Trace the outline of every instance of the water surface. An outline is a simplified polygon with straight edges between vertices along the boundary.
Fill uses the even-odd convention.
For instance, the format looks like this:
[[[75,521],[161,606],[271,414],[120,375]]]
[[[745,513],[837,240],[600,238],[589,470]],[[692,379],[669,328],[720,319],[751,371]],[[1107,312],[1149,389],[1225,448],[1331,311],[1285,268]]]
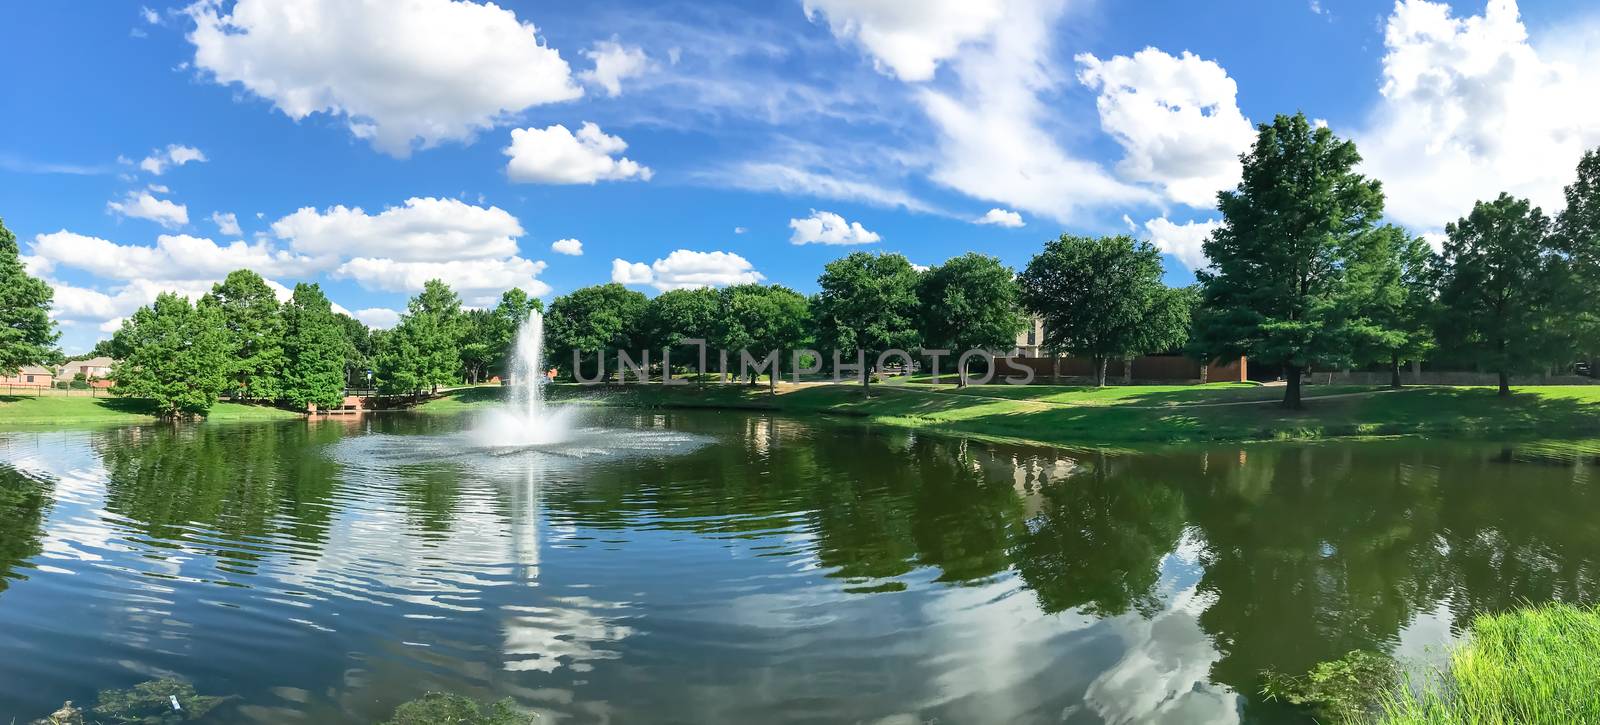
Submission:
[[[607,426],[558,451],[471,450],[467,418],[390,416],[351,420],[0,434],[0,719],[42,717],[66,700],[91,701],[96,690],[172,675],[192,681],[202,693],[238,696],[212,717],[219,722],[373,722],[427,689],[506,698],[558,722],[1297,722],[1301,715],[1253,696],[1265,668],[1295,672],[1358,647],[1431,658],[1477,614],[1550,598],[1593,605],[1600,597],[1600,468],[1594,455],[1538,446],[1407,441],[1225,447],[1119,455],[987,444],[886,429],[723,412],[608,413],[586,424]]]

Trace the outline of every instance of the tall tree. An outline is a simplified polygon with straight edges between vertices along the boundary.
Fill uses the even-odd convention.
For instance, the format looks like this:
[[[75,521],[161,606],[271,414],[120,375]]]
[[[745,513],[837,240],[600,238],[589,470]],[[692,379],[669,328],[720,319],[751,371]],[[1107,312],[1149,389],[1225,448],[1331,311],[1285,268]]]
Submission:
[[[351,316],[337,312],[334,317],[340,326],[344,343],[343,357],[344,361],[346,386],[352,388],[364,388],[368,382],[367,375],[372,366],[375,349],[373,333],[365,324]]]
[[[1600,148],[1585,153],[1578,166],[1576,181],[1565,188],[1565,207],[1557,217],[1556,228],[1557,241],[1561,250],[1570,260],[1572,268],[1572,288],[1569,293],[1570,299],[1589,300],[1600,299]],[[1569,313],[1580,351],[1590,359],[1591,375],[1600,375],[1600,309],[1590,304],[1573,306]]]
[[[958,355],[967,350],[983,349],[1003,354],[1015,347],[1017,335],[1026,328],[1027,321],[1021,313],[1020,290],[1014,271],[1000,262],[996,257],[969,252],[932,268],[920,276],[917,287],[921,336],[925,347],[951,350]],[[966,386],[967,371],[962,370],[958,376],[958,385]]]
[[[167,418],[201,416],[206,414],[229,383],[229,352],[228,333],[220,309],[214,305],[191,305],[187,299],[171,293],[161,293],[152,305],[140,309],[124,322],[118,334],[123,338],[128,353],[110,372],[116,394],[151,400],[159,415]]]
[[[218,308],[227,333],[227,340],[231,349],[228,373],[234,381],[233,394],[248,399],[275,400],[283,395],[282,376],[284,364],[283,339],[284,331],[280,305],[273,290],[258,273],[242,269],[230,273],[200,300],[200,304]]]
[[[629,290],[618,282],[582,288],[555,299],[545,317],[546,345],[552,365],[573,374],[579,374],[573,369],[574,353],[578,357],[584,376],[588,377],[605,356],[614,355],[617,350],[638,350],[640,343],[643,315],[649,300],[641,293]]]
[[[1238,188],[1218,194],[1223,223],[1203,246],[1214,267],[1196,273],[1203,287],[1194,348],[1203,355],[1248,356],[1268,365],[1282,365],[1288,382],[1283,403],[1288,408],[1301,408],[1301,378],[1308,365],[1350,363],[1352,322],[1339,302],[1347,291],[1345,272],[1353,240],[1371,227],[1383,210],[1382,185],[1354,171],[1361,159],[1353,142],[1337,138],[1326,128],[1313,128],[1303,114],[1277,116],[1272,124],[1260,124],[1253,148],[1243,156],[1243,176]]]
[[[460,357],[466,381],[474,384],[488,377],[488,371],[502,353],[502,343],[501,328],[491,309],[472,309],[465,311],[463,319],[463,334],[460,349]]]
[[[1344,301],[1353,324],[1354,356],[1358,362],[1388,362],[1391,374],[1391,388],[1402,387],[1400,370],[1402,361],[1417,361],[1434,347],[1433,321],[1436,316],[1433,253],[1427,241],[1393,225],[1383,225],[1357,237],[1347,273],[1348,292]]]
[[[492,374],[507,375],[510,368],[509,360],[514,353],[514,346],[518,331],[524,322],[528,320],[534,311],[542,312],[544,308],[541,300],[529,297],[521,288],[512,288],[504,293],[493,311],[494,326],[493,353],[489,367]]]
[[[1477,203],[1470,215],[1446,226],[1447,241],[1438,262],[1441,321],[1438,329],[1441,343],[1451,349],[1471,354],[1480,364],[1498,374],[1500,396],[1510,395],[1509,377],[1512,373],[1533,371],[1549,364],[1561,339],[1553,312],[1561,282],[1562,267],[1549,234],[1549,221],[1539,208],[1524,200],[1501,194],[1495,201]]]
[[[796,291],[779,285],[744,284],[727,287],[720,291],[720,314],[715,321],[711,341],[714,346],[736,355],[744,349],[759,357],[774,351],[778,353],[776,362],[769,372],[769,389],[774,392],[783,362],[792,352],[806,345],[812,324],[808,300]],[[753,371],[749,382],[756,383]]]
[[[641,321],[641,342],[649,348],[656,350],[672,350],[672,361],[678,365],[689,363],[698,352],[698,348],[684,345],[683,340],[690,339],[707,340],[712,347],[720,345],[715,338],[716,327],[724,313],[723,300],[715,289],[709,288],[667,290],[647,302]]]
[[[286,360],[283,397],[299,410],[314,404],[323,410],[341,405],[345,383],[345,356],[348,346],[344,328],[332,311],[331,304],[317,284],[300,283],[295,286],[290,301],[282,308],[285,325],[284,347]]]
[[[391,392],[423,392],[460,381],[461,362],[460,347],[465,330],[464,318],[459,297],[441,280],[429,280],[419,294],[409,300],[407,311],[385,341],[385,348],[378,356],[378,374],[381,389]]]
[[[1125,235],[1093,238],[1064,235],[1050,242],[1029,263],[1018,279],[1025,307],[1044,319],[1044,344],[1050,348],[1092,358],[1097,386],[1105,386],[1108,359],[1115,357],[1129,357],[1181,346],[1189,322],[1186,293],[1168,288],[1162,282],[1163,270],[1159,251],[1154,246]]]
[[[875,254],[857,252],[827,264],[818,281],[820,289],[812,306],[818,343],[841,355],[841,361],[860,352],[864,358],[863,385],[868,388],[879,354],[891,349],[913,350],[922,346],[918,326],[918,302],[916,292],[919,274],[904,256],[897,254]]]
[[[0,219],[0,375],[14,375],[22,365],[42,363],[52,352],[59,336],[49,315],[53,292],[48,284],[29,275],[20,259],[20,250],[15,237]]]

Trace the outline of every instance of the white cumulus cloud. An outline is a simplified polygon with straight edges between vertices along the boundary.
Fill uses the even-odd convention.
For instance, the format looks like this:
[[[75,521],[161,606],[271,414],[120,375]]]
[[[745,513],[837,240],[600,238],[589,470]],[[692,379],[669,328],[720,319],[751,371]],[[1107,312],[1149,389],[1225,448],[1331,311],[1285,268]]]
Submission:
[[[370,328],[383,329],[388,329],[393,327],[398,323],[400,314],[394,310],[386,308],[366,308],[354,312],[352,316]]]
[[[377,214],[369,214],[358,207],[333,206],[320,212],[311,207],[303,208],[272,223],[273,232],[295,251],[318,258],[347,257],[389,258],[400,261],[427,262],[513,256],[519,251],[515,239],[525,233],[517,218],[500,208],[475,206],[454,198],[408,198],[402,206],[388,208]]]
[[[36,236],[32,249],[33,255],[48,261],[52,266],[73,267],[107,280],[145,280],[168,281],[220,278],[233,270],[248,268],[264,275],[303,275],[313,270],[310,260],[263,244],[249,244],[241,240],[222,246],[210,239],[184,235],[159,235],[154,246],[120,244],[104,239],[61,230]]]
[[[204,162],[208,160],[203,152],[196,148],[189,146],[177,144],[172,144],[163,149],[157,149],[139,163],[141,169],[154,175],[161,175],[170,167],[182,166],[192,162]]]
[[[789,225],[792,230],[791,241],[794,245],[816,243],[834,245],[848,245],[873,243],[880,240],[880,235],[865,228],[858,222],[849,222],[837,213],[813,210],[810,217],[799,219],[790,219]]]
[[[650,68],[650,60],[641,48],[621,45],[614,37],[612,40],[595,42],[592,48],[581,52],[594,63],[592,69],[581,72],[579,76],[584,82],[599,86],[612,98],[621,94],[621,80],[642,75]]]
[[[298,120],[318,112],[345,118],[351,131],[385,153],[404,158],[418,143],[425,148],[443,141],[465,140],[529,107],[574,99],[583,94],[558,51],[542,43],[535,26],[498,4],[451,0],[239,0],[226,13],[218,0],[200,0],[188,10],[196,25],[188,37],[195,47],[194,65],[222,84],[237,84],[272,103],[288,117]]]
[[[1237,85],[1220,65],[1185,51],[1176,57],[1154,48],[1147,48],[1130,56],[1116,56],[1103,61],[1088,53],[1077,55],[1080,82],[1099,91],[1097,103],[1102,128],[1120,143],[1126,154],[1118,169],[1124,178],[1160,186],[1168,199],[1194,207],[1212,208],[1218,191],[1236,186],[1242,173],[1238,155],[1250,147],[1256,132],[1237,107]]]
[[[1436,229],[1470,212],[1473,203],[1504,191],[1528,198],[1549,210],[1563,205],[1562,187],[1571,181],[1582,151],[1600,144],[1600,45],[1583,36],[1581,27],[1555,29],[1532,45],[1514,0],[1489,0],[1483,14],[1457,18],[1447,4],[1415,0],[1397,2],[1385,28],[1382,99],[1356,139],[1365,160],[1365,170],[1385,183],[1387,216],[1414,228]]]
[[[238,223],[235,213],[213,212],[211,219],[217,226],[221,234],[229,236],[238,236],[242,234],[242,230]]]
[[[1222,223],[1220,220],[1189,221],[1181,224],[1175,223],[1163,216],[1145,222],[1144,227],[1152,242],[1163,253],[1174,256],[1191,271],[1207,268],[1210,263],[1203,250],[1203,244]]]
[[[997,208],[992,208],[984,215],[973,222],[982,225],[994,225],[1009,228],[1019,228],[1025,225],[1020,213],[1013,211]]]
[[[551,250],[556,253],[573,256],[581,256],[583,252],[582,242],[576,238],[559,239],[551,244]]]
[[[924,0],[918,3],[899,0],[805,0],[803,6],[808,19],[824,18],[835,36],[858,41],[872,56],[879,69],[888,71],[905,81],[926,81],[932,79],[939,63],[954,56],[963,44],[983,38],[1005,16],[1007,3],[1000,0]]]
[[[937,130],[937,153],[930,176],[934,181],[973,198],[1000,203],[1065,223],[1079,220],[1087,208],[1154,203],[1159,198],[1148,189],[1117,179],[1098,163],[1077,156],[1061,145],[1055,135],[1056,111],[1040,97],[1057,86],[1053,47],[1054,27],[1065,5],[1059,0],[1013,0],[1006,5],[1007,21],[997,24],[982,42],[972,44],[949,61],[960,83],[950,88],[925,87],[916,96]]]
[[[506,259],[469,259],[435,262],[412,262],[378,258],[357,257],[342,264],[334,272],[336,277],[352,279],[366,289],[410,294],[422,290],[426,282],[433,279],[441,280],[458,293],[466,304],[480,306],[493,304],[504,291],[517,287],[534,296],[540,296],[550,292],[550,286],[536,277],[547,267],[543,261],[533,261],[514,256]]]
[[[178,228],[188,223],[188,214],[186,206],[166,199],[159,199],[148,191],[133,191],[127,193],[123,199],[110,201],[107,205],[108,209],[124,217],[147,219],[168,228]]]
[[[599,181],[638,179],[649,180],[653,174],[652,170],[624,157],[612,158],[628,147],[621,138],[603,133],[595,123],[585,122],[575,134],[559,123],[544,129],[534,128],[512,129],[511,144],[503,152],[511,158],[506,167],[508,176],[514,182],[553,184],[593,184]]]
[[[753,269],[752,264],[738,254],[722,251],[702,252],[680,249],[648,265],[615,258],[612,263],[612,282],[636,285],[648,284],[659,290],[688,289],[725,286],[760,282],[766,277]]]

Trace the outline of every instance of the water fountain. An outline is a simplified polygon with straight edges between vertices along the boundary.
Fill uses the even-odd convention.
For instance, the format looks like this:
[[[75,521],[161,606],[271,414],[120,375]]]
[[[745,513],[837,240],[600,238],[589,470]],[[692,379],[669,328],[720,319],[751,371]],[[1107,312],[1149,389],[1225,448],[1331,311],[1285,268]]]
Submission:
[[[544,385],[548,382],[545,373],[543,315],[536,309],[519,328],[515,345],[515,353],[510,371],[510,388],[506,405],[491,411],[480,420],[475,432],[482,445],[499,448],[517,448],[555,445],[567,441],[572,435],[571,410],[559,407],[547,407],[544,400]]]

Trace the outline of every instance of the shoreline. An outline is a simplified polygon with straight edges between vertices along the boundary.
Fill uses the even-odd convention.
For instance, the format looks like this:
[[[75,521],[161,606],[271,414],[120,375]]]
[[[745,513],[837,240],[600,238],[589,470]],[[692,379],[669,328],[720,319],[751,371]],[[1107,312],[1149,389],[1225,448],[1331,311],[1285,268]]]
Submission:
[[[1509,400],[1498,399],[1493,388],[1412,387],[1394,391],[1382,386],[1309,387],[1305,410],[1291,411],[1278,407],[1273,389],[1247,386],[1121,387],[1102,389],[1067,386],[1033,386],[1005,389],[1007,397],[990,397],[988,389],[944,390],[918,384],[892,383],[874,386],[870,399],[863,396],[860,385],[783,385],[774,396],[766,388],[732,384],[668,389],[658,385],[598,386],[552,385],[548,398],[554,404],[597,405],[622,408],[740,410],[835,418],[1005,442],[1071,447],[1102,447],[1289,441],[1349,440],[1444,435],[1466,438],[1517,437],[1576,439],[1600,437],[1600,386],[1550,386],[1524,389]],[[435,414],[470,411],[495,404],[500,397],[496,389],[457,392],[417,406],[417,412]]]
[[[547,395],[552,404],[657,409],[756,411],[839,419],[1002,442],[1081,448],[1285,441],[1352,440],[1416,436],[1421,437],[1581,439],[1600,438],[1600,386],[1548,386],[1521,388],[1508,400],[1499,399],[1492,388],[1416,386],[1393,391],[1385,387],[1337,385],[1308,387],[1304,411],[1289,411],[1277,406],[1277,389],[1229,384],[1185,386],[973,386],[965,389],[916,383],[894,382],[875,385],[867,398],[858,384],[780,384],[776,396],[764,385],[718,384],[676,386],[551,384]],[[121,399],[14,397],[0,400],[0,432],[158,423],[137,401]],[[455,389],[400,413],[451,414],[488,408],[501,402],[506,388],[484,386]],[[202,423],[283,421],[308,418],[304,414],[270,406],[220,402]]]

